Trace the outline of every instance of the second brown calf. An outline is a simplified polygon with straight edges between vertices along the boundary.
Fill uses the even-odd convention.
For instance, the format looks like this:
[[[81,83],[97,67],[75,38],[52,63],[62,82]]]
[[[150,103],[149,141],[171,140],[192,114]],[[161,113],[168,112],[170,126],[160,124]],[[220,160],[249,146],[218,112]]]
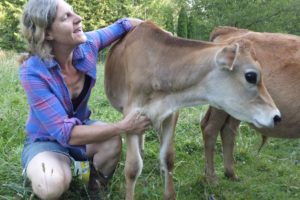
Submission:
[[[211,35],[211,39],[215,42],[221,42],[230,43],[237,40],[244,39],[250,40],[255,51],[257,59],[262,67],[262,76],[268,90],[282,114],[282,121],[274,129],[260,128],[253,127],[264,136],[270,137],[289,138],[300,138],[300,100],[300,37],[292,35],[275,33],[260,33],[247,30],[230,27],[219,27],[214,30]],[[206,177],[208,181],[214,183],[217,179],[214,167],[214,149],[219,131],[222,139],[224,161],[225,175],[234,180],[238,179],[234,169],[234,155],[233,157],[235,137],[240,121],[235,119],[225,112],[210,106],[205,116],[201,121],[201,125],[205,146]]]

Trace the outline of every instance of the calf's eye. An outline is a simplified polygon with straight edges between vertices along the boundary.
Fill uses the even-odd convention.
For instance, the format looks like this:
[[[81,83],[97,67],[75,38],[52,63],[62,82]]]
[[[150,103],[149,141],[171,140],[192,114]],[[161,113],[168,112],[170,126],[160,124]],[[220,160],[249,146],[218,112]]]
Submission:
[[[255,84],[257,83],[257,73],[255,72],[249,72],[245,73],[245,78],[248,83]]]

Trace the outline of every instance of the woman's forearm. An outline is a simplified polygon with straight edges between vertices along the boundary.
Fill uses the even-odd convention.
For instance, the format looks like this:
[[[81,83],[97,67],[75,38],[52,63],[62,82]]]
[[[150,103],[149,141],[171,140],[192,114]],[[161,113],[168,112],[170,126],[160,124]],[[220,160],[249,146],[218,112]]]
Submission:
[[[101,142],[106,140],[112,137],[122,135],[120,134],[124,133],[119,123],[115,123],[117,124],[104,124],[84,125],[77,125],[72,129],[71,136],[69,142],[70,145],[82,145]]]
[[[70,145],[82,145],[100,142],[108,139],[112,137],[121,135],[122,134],[143,134],[146,129],[151,125],[151,121],[147,117],[143,115],[138,112],[132,112],[126,115],[124,119],[116,123],[110,124],[105,124],[83,125],[75,125],[71,132],[71,136],[69,142]]]

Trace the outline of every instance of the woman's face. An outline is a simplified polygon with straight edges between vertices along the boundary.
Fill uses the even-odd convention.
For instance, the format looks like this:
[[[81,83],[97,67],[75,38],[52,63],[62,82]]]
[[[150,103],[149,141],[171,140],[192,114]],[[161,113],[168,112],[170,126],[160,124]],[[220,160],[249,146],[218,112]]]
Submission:
[[[57,11],[55,19],[52,25],[48,31],[47,32],[46,39],[50,41],[54,48],[55,45],[62,47],[62,46],[66,46],[66,48],[74,48],[80,44],[85,42],[86,41],[86,37],[82,29],[82,18],[74,12],[71,6],[64,1],[62,0],[58,0]]]

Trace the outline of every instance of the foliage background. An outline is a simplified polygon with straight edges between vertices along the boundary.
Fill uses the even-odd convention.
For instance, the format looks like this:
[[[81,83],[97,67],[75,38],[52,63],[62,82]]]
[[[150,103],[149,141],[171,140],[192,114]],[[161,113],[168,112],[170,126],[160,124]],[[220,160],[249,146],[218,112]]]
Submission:
[[[207,40],[212,29],[217,26],[232,26],[249,29],[257,31],[280,32],[295,34],[300,34],[300,0],[67,0],[83,18],[86,31],[98,29],[112,23],[118,19],[124,17],[134,17],[151,20],[167,30],[180,36],[195,39]],[[18,26],[23,6],[26,0],[2,0],[0,3],[0,48],[12,50],[23,51],[25,46],[20,35]]]

